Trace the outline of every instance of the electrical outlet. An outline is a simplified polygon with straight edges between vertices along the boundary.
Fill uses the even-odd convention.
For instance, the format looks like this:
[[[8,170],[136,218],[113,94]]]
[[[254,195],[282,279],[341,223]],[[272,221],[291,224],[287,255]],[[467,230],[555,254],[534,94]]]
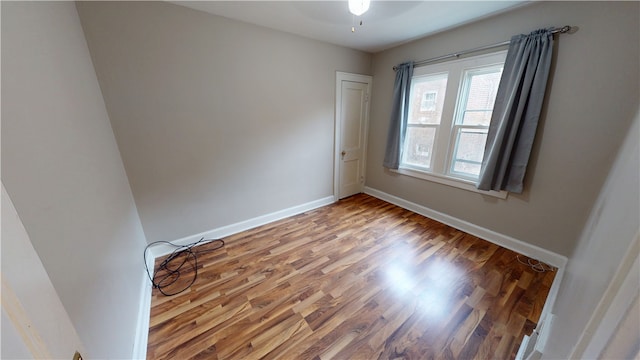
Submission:
[[[73,356],[73,360],[83,360],[83,358],[79,352],[77,350]]]

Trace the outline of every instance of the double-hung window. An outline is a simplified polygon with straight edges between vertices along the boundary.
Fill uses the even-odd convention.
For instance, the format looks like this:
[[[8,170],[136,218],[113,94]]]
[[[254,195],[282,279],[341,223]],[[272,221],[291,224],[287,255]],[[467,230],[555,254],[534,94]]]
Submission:
[[[403,152],[399,172],[409,175],[471,189],[478,179],[489,125],[506,54],[502,51],[438,64],[415,68],[411,85],[407,124]]]

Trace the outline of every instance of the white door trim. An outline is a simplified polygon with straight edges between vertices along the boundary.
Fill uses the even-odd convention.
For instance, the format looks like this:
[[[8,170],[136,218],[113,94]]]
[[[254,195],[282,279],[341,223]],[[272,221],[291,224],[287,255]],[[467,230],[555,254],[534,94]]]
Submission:
[[[341,112],[342,104],[342,81],[358,82],[367,84],[367,94],[370,98],[373,78],[371,76],[336,71],[336,97],[334,113],[335,120],[334,125],[334,180],[333,193],[334,201],[339,201],[340,171],[341,134],[342,124]],[[365,132],[363,148],[363,156],[362,160],[364,164],[364,168],[366,171],[366,159],[369,117],[369,110],[370,106],[365,106],[365,121],[364,132]],[[363,170],[363,175],[366,180],[366,172]]]

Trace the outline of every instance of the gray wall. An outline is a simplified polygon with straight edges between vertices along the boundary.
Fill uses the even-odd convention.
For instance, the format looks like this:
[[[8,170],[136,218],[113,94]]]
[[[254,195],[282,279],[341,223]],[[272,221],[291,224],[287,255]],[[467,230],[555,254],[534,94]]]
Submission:
[[[1,141],[2,181],[50,278],[86,349],[85,358],[131,358],[143,282],[142,252],[145,245],[144,235],[92,64],[79,19],[73,3],[13,3],[2,1],[2,136]]]
[[[219,17],[171,4],[156,2],[79,2],[77,6],[111,120],[148,241],[174,240],[333,195],[333,154],[335,70],[366,74],[370,73],[371,55]]]
[[[374,85],[372,101],[366,185],[486,228],[567,256],[572,252],[625,134],[629,128],[639,102],[639,2],[608,2],[541,2],[376,54],[373,66]],[[510,194],[507,200],[499,200],[467,191],[388,172],[382,166],[394,76],[391,66],[407,60],[419,60],[507,40],[514,34],[527,33],[537,28],[564,25],[578,26],[579,30],[573,34],[563,34],[558,37],[556,58],[548,93],[548,100],[538,131],[523,195]]]

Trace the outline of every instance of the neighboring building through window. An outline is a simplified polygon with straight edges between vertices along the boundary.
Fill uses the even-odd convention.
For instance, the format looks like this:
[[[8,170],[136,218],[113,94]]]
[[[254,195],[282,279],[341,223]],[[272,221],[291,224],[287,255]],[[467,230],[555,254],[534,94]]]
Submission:
[[[506,53],[502,52],[416,68],[412,81],[406,134],[400,168],[473,183],[478,178],[490,121]]]
[[[428,91],[423,93],[420,109],[421,112],[428,111],[435,111],[436,107],[437,91]]]

